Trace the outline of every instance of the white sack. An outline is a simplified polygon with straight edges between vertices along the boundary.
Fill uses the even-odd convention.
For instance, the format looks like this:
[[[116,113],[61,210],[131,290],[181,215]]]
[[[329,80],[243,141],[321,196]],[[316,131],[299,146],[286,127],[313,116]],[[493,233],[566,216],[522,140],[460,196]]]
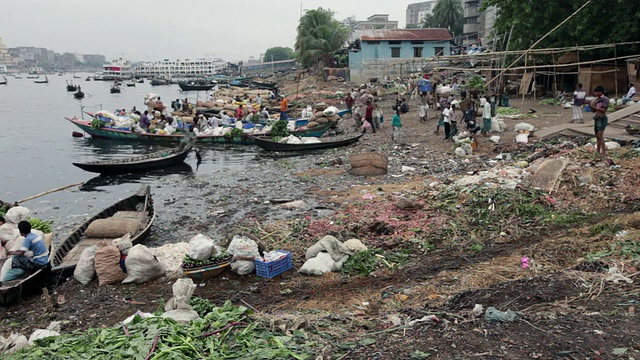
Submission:
[[[60,335],[60,333],[56,331],[45,329],[38,329],[33,332],[29,338],[28,343],[33,346],[35,340],[42,339],[47,337],[58,336]]]
[[[308,260],[315,257],[321,252],[327,252],[330,254],[334,261],[339,261],[345,254],[350,255],[352,254],[350,250],[334,237],[330,235],[327,235],[324,237],[315,244],[308,248],[306,254],[305,259]]]
[[[120,252],[121,254],[126,255],[132,247],[133,246],[130,235],[128,233],[123,236],[112,240],[112,244],[116,246]]]
[[[30,211],[28,208],[21,206],[15,206],[8,210],[4,216],[5,220],[10,223],[17,224],[21,221],[28,221],[30,218]]]
[[[174,283],[172,287],[173,293],[173,297],[170,298],[165,305],[165,311],[180,309],[184,309],[191,310],[192,308],[189,304],[190,298],[191,298],[196,287],[191,278],[180,278]]]
[[[522,143],[527,144],[528,142],[528,140],[529,134],[518,134],[516,137],[515,141],[518,143]]]
[[[138,244],[131,248],[125,260],[125,266],[127,270],[127,276],[123,281],[123,283],[129,283],[133,282],[139,284],[153,280],[162,276],[165,274],[165,269],[163,265],[151,252],[149,248],[141,244]]]
[[[210,257],[216,251],[214,242],[210,238],[202,234],[198,234],[192,238],[189,243],[189,256],[194,260],[204,261]]]
[[[534,131],[535,129],[535,127],[531,124],[524,122],[520,123],[519,123],[514,126],[514,131],[517,132],[522,131],[520,130],[529,131]]]
[[[334,261],[330,254],[325,252],[322,252],[317,254],[314,258],[307,260],[299,270],[299,272],[308,275],[321,275],[327,272],[333,272],[340,271],[343,264],[349,257],[349,255],[343,255],[338,261]]]
[[[97,248],[96,246],[91,246],[86,248],[85,248],[81,254],[77,264],[74,270],[74,278],[79,282],[84,285],[86,285],[92,281],[96,276],[95,263],[95,256]]]
[[[609,142],[605,142],[605,146],[606,150],[611,150],[618,149],[622,146],[620,144],[614,141],[607,141]]]

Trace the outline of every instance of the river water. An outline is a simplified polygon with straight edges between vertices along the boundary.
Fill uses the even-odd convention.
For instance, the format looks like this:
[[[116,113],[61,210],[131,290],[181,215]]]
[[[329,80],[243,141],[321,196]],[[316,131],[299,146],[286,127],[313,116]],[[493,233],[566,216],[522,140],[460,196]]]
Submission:
[[[84,81],[89,74],[79,72],[81,79],[74,79],[72,74],[48,75],[49,84],[37,84],[23,74],[23,79],[8,77],[9,85],[0,85],[0,126],[2,133],[0,163],[0,200],[15,201],[49,190],[77,182],[86,182],[82,187],[75,187],[38,198],[24,203],[37,217],[53,220],[57,239],[62,237],[85,219],[120,199],[131,195],[144,183],[152,186],[158,219],[152,232],[151,244],[182,240],[195,234],[193,224],[199,223],[202,232],[202,223],[211,218],[211,229],[215,228],[212,211],[224,211],[231,219],[240,217],[249,210],[227,199],[237,196],[260,198],[255,185],[265,181],[265,167],[272,167],[273,158],[262,156],[260,148],[249,146],[214,145],[202,148],[203,162],[197,167],[195,153],[191,153],[183,166],[138,175],[114,176],[101,176],[78,169],[71,163],[141,154],[162,149],[159,145],[139,144],[97,139],[72,137],[72,131],[82,131],[64,118],[82,115],[81,107],[85,111],[130,109],[134,106],[144,110],[143,98],[146,94],[152,92],[160,95],[166,104],[172,99],[189,97],[191,103],[206,96],[206,92],[182,92],[177,85],[152,87],[148,82],[131,87],[123,86],[121,94],[110,94],[110,82]],[[83,100],[74,100],[73,93],[66,91],[66,81],[71,81],[81,86],[86,95]],[[276,189],[290,187],[287,175],[277,177],[280,184],[272,184]],[[285,168],[290,168],[292,160],[277,162]]]

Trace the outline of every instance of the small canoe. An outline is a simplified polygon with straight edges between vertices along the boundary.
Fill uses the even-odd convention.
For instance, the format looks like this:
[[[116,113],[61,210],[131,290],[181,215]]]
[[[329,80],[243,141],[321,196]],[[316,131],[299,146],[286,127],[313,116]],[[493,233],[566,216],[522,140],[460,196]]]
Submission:
[[[3,80],[0,81],[0,85],[5,85],[7,84],[7,80],[6,77],[3,76]]]
[[[48,83],[48,78],[45,74],[45,79],[43,80],[34,80],[34,83]]]
[[[121,91],[120,87],[114,86],[112,88],[111,86],[110,93],[114,94],[112,93],[120,93]]]
[[[134,245],[146,239],[150,232],[151,228],[156,216],[149,185],[143,185],[138,192],[131,196],[119,201],[100,212],[85,222],[77,228],[65,239],[57,246],[52,259],[52,267],[51,271],[60,276],[71,276],[82,252],[86,248],[97,244],[99,241],[106,240],[109,242],[113,239],[92,238],[88,238],[84,236],[85,231],[94,220],[109,218],[115,216],[120,218],[124,218],[140,220],[141,224],[140,228],[136,233],[131,235],[131,240]]]
[[[130,82],[132,83],[127,83],[126,86],[129,87],[133,87],[137,86],[135,84],[135,82]]]
[[[211,83],[205,84],[201,84],[195,83],[191,84],[187,83],[180,83],[178,84],[181,90],[186,91],[207,91],[212,89],[216,84]]]
[[[265,138],[253,137],[255,144],[266,151],[302,151],[335,148],[352,144],[358,142],[363,135],[362,133],[358,135],[347,139],[336,141],[329,141],[317,143],[295,144],[281,143],[266,139]]]
[[[73,165],[86,171],[104,174],[114,174],[131,173],[172,166],[183,162],[193,148],[194,142],[190,142],[170,151],[161,151],[146,155],[127,158],[81,163],[73,163]]]

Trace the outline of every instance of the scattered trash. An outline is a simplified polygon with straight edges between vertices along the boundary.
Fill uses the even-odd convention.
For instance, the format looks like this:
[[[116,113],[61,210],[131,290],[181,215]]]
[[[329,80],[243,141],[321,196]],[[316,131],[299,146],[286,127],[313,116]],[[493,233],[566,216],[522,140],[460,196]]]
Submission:
[[[483,306],[480,304],[475,304],[474,308],[472,310],[472,314],[474,317],[478,317],[481,316],[484,310]]]
[[[405,173],[406,172],[412,172],[416,170],[414,167],[404,166],[404,164],[401,168],[401,172]]]
[[[525,269],[529,268],[529,258],[527,257],[522,257],[521,260],[521,264],[523,269]]]
[[[414,325],[427,322],[432,323],[438,323],[441,321],[440,320],[437,316],[433,315],[427,315],[420,319],[410,321],[408,324],[410,326],[414,326]]]
[[[505,322],[510,322],[514,320],[517,316],[515,312],[508,310],[506,312],[500,311],[493,307],[488,307],[485,313],[485,320],[490,323]]]
[[[362,199],[366,200],[370,200],[374,199],[375,196],[373,194],[369,193],[368,193],[364,195],[363,194]]]

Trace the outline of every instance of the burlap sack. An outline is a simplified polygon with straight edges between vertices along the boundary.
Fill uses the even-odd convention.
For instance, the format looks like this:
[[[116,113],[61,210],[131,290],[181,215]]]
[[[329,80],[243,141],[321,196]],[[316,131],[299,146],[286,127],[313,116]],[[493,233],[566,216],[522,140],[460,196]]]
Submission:
[[[314,121],[310,121],[307,125],[307,128],[313,128],[318,126],[319,124],[319,123]]]
[[[340,118],[340,116],[336,114],[331,116],[325,117],[327,118],[329,122],[337,122]]]
[[[325,118],[324,116],[322,117],[320,117],[315,120],[318,124],[324,124],[329,122],[329,121],[326,116]]]
[[[388,160],[386,156],[378,153],[365,153],[363,154],[357,154],[351,155],[349,159],[351,166],[349,173],[355,175],[380,175],[387,174],[388,170]]]
[[[141,227],[141,222],[135,219],[119,218],[109,218],[105,219],[99,219],[95,220],[89,225],[84,234],[86,237],[93,238],[118,238],[128,234],[135,235]]]
[[[120,252],[116,246],[112,245],[106,245],[97,249],[95,256],[95,268],[98,278],[100,286],[119,283],[127,277],[120,266],[120,259],[121,257]],[[103,244],[102,242],[97,245]]]

